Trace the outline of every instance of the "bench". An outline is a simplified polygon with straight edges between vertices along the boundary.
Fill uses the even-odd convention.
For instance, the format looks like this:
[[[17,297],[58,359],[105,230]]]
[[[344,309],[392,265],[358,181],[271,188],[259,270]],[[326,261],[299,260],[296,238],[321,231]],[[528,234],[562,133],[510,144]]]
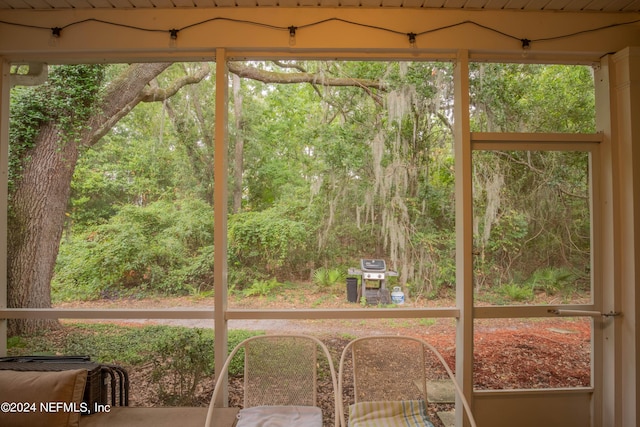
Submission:
[[[87,382],[87,369],[51,371],[0,370],[0,402],[3,406],[0,412],[0,427],[126,427],[176,427],[204,427],[208,407],[175,407],[143,408],[135,407],[102,405],[98,411],[89,415],[80,415],[87,409],[87,403],[83,401],[84,393]],[[213,426],[218,427],[233,427],[236,418],[237,408],[221,408],[216,410]]]

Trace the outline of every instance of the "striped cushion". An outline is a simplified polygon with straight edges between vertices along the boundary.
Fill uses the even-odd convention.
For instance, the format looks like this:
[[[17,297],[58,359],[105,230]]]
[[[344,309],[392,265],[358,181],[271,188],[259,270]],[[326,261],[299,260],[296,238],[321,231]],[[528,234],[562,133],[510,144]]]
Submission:
[[[413,427],[434,427],[427,416],[425,402],[421,400],[413,400],[409,401],[393,401],[361,402],[349,406],[349,427],[404,427],[408,426]]]

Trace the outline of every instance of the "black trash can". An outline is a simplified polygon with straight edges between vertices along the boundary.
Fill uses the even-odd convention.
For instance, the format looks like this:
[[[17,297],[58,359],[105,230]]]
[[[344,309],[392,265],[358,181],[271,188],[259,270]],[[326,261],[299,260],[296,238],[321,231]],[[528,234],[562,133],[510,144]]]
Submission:
[[[358,279],[356,278],[348,278],[346,279],[347,283],[347,298],[348,302],[357,302],[358,298],[358,293],[357,289],[358,285]]]

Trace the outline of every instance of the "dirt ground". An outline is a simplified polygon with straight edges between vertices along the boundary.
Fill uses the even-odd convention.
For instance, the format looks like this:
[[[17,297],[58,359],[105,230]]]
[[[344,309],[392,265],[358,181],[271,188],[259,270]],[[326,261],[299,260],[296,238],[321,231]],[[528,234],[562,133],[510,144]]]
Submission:
[[[496,319],[478,320],[474,325],[474,388],[479,389],[514,389],[590,386],[590,348],[591,322],[587,319],[546,318],[542,319]],[[377,319],[373,320],[319,320],[285,321],[275,320],[230,322],[230,328],[263,330],[267,333],[284,332],[298,332],[316,335],[327,345],[334,356],[336,368],[343,348],[349,340],[359,336],[381,334],[408,335],[423,338],[441,352],[450,367],[455,370],[455,323],[453,319]],[[356,308],[360,306],[345,301],[344,294],[327,295],[307,291],[302,293],[293,291],[273,297],[246,298],[231,296],[229,306],[235,308]],[[104,308],[154,308],[213,307],[213,298],[182,297],[139,300],[124,300],[58,304],[57,307]],[[131,405],[146,406],[154,404],[144,385],[149,374],[141,370],[131,374]],[[326,413],[332,417],[331,387],[329,383],[321,385],[326,392],[320,399]],[[453,305],[450,300],[410,302],[404,306],[439,307]],[[213,389],[213,380],[204,384],[197,393],[202,396],[202,403],[206,405]],[[184,324],[188,326],[212,327],[208,322],[148,321],[154,323]],[[431,405],[430,411],[446,409],[446,405]],[[234,399],[233,389],[242,387],[235,381],[230,397]]]

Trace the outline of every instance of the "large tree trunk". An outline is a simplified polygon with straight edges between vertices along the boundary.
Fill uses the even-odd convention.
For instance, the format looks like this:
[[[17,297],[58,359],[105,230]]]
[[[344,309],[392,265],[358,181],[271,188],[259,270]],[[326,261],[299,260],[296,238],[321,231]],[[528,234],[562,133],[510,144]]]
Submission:
[[[58,123],[48,122],[41,127],[33,147],[26,152],[23,158],[23,169],[11,195],[11,212],[8,222],[8,306],[15,308],[46,308],[51,306],[50,285],[57,256],[70,194],[71,182],[78,156],[80,146],[91,147],[137,104],[150,95],[145,89],[149,81],[166,69],[170,63],[154,64],[136,64],[131,66],[109,85],[100,107],[88,121],[89,126],[82,131],[80,141],[64,141],[64,136],[59,130]],[[50,320],[30,319],[26,320],[14,320],[9,323],[9,331],[11,335],[32,333],[56,326],[57,322]]]
[[[58,130],[54,124],[48,124],[41,129],[35,146],[30,152],[30,160],[23,171],[22,177],[12,198],[12,210],[8,226],[8,297],[9,307],[21,307],[38,308],[51,306],[50,284],[65,218],[65,213],[70,191],[70,183],[78,156],[77,146],[71,143],[63,144]],[[44,319],[40,319],[27,322],[17,321],[10,322],[10,333],[31,333],[46,327],[55,326],[56,322]]]

